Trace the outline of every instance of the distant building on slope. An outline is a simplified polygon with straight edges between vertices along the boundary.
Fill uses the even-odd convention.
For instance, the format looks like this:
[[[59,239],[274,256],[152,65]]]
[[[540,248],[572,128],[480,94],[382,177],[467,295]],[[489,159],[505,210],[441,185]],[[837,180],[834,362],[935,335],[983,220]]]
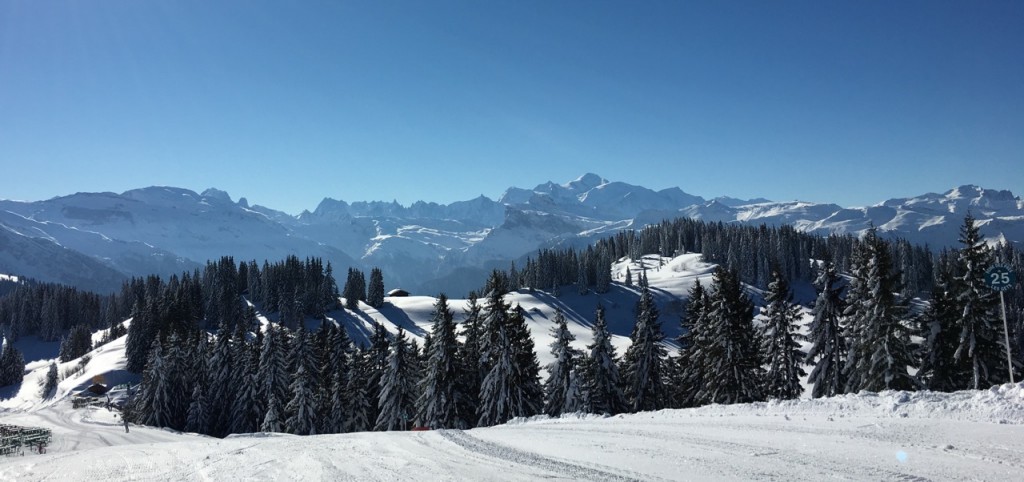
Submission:
[[[388,296],[391,297],[407,297],[411,294],[407,291],[399,288],[397,288],[388,292]]]

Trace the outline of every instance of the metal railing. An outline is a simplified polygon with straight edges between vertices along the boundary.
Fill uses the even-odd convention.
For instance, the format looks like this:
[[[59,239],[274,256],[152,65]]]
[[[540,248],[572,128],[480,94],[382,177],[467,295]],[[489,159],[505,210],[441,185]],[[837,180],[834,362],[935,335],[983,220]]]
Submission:
[[[45,453],[47,447],[52,439],[52,431],[48,429],[36,427],[28,427],[4,424],[0,424],[0,455],[24,455],[26,449],[34,450],[38,453]]]

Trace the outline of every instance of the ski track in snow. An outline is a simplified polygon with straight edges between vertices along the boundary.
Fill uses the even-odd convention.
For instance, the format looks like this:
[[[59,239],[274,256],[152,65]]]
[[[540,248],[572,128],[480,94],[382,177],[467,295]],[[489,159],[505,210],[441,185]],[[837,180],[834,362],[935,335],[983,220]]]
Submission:
[[[716,480],[893,480],[915,482],[958,480],[1018,480],[1024,469],[1024,440],[1020,436],[1024,420],[1023,384],[999,392],[1003,398],[977,401],[976,405],[1001,406],[1015,411],[1011,419],[959,420],[960,411],[979,408],[960,406],[945,414],[934,412],[888,417],[872,408],[878,397],[871,393],[864,403],[852,403],[850,398],[799,405],[738,405],[662,411],[610,417],[570,416],[559,419],[532,419],[489,428],[419,432],[364,433],[302,437],[279,434],[253,434],[219,439],[136,426],[127,435],[105,409],[72,410],[65,402],[29,413],[6,416],[2,422],[51,427],[55,432],[50,454],[0,457],[0,480],[34,481],[53,480],[406,480],[410,481],[483,480],[533,481],[542,479],[611,481]],[[932,394],[925,398],[940,401],[961,395]]]

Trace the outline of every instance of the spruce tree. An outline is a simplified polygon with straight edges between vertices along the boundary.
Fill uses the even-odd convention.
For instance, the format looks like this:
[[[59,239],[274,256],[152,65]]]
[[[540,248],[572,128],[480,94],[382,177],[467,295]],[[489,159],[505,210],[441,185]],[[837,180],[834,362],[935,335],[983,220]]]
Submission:
[[[18,349],[14,347],[9,337],[6,337],[3,352],[0,356],[0,386],[5,386],[14,385],[22,383],[24,375],[26,363],[22,354]]]
[[[863,277],[860,281],[864,287],[863,299],[853,306],[852,323],[856,323],[856,336],[853,340],[847,373],[848,379],[848,391],[910,390],[916,388],[916,382],[907,369],[913,366],[913,354],[905,318],[908,312],[906,305],[896,297],[899,290],[897,274],[893,272],[890,250],[888,244],[877,236],[876,230],[870,229],[864,240],[862,256],[863,266],[855,276]]]
[[[664,384],[663,375],[667,352],[661,343],[664,339],[657,308],[649,288],[641,281],[641,293],[637,308],[636,323],[633,330],[630,347],[626,350],[623,360],[623,375],[626,385],[626,397],[629,410],[635,412],[663,409],[667,398]]]
[[[427,359],[425,375],[420,382],[420,397],[417,403],[418,419],[423,425],[432,429],[447,428],[466,429],[469,425],[459,410],[465,406],[459,381],[460,367],[458,357],[459,345],[456,335],[452,312],[449,308],[447,296],[443,293],[438,296],[431,319],[433,324],[430,336],[431,342],[426,350]]]
[[[347,409],[349,405],[348,395],[346,388],[348,381],[348,371],[339,371],[333,372],[330,393],[330,398],[325,422],[321,425],[324,428],[323,433],[344,433],[346,430],[346,425],[348,418],[347,413]]]
[[[288,432],[297,435],[315,435],[317,424],[315,417],[316,411],[312,379],[312,374],[308,372],[305,363],[299,363],[292,383],[289,388],[293,396],[284,410],[289,415],[284,425]],[[299,342],[305,342],[302,337]]]
[[[345,432],[358,432],[371,430],[376,419],[371,419],[371,414],[375,413],[371,404],[368,387],[373,369],[371,366],[372,362],[369,354],[365,350],[359,349],[353,356],[353,363],[349,378],[346,383],[345,391],[347,404],[344,411],[347,415],[345,422]]]
[[[276,398],[268,399],[268,409],[261,423],[260,429],[262,432],[283,433],[286,431],[286,426],[282,418],[283,409]]]
[[[969,365],[970,375],[969,387],[979,389],[1009,381],[1006,369],[1004,339],[998,311],[998,305],[996,293],[985,285],[984,274],[993,265],[993,256],[972,216],[968,213],[960,232],[960,241],[963,245],[960,251],[958,260],[960,277],[956,286],[955,303],[960,316],[957,324],[960,328],[959,344],[953,358],[964,361]]]
[[[768,398],[785,400],[797,398],[803,391],[800,378],[806,374],[802,367],[804,355],[797,340],[804,338],[797,332],[800,315],[799,307],[792,303],[792,293],[786,280],[782,278],[778,270],[774,270],[765,297],[767,305],[764,309],[765,323],[763,340],[767,369],[764,388],[765,394]]]
[[[583,406],[579,384],[577,364],[581,355],[576,349],[572,348],[571,343],[575,338],[568,329],[566,319],[559,308],[554,317],[551,332],[554,339],[550,345],[553,362],[547,366],[549,375],[544,387],[545,396],[544,411],[548,416],[559,417],[562,413],[579,411]]]
[[[697,278],[688,292],[687,304],[683,316],[681,334],[679,339],[680,349],[680,355],[678,361],[679,382],[675,389],[675,396],[677,407],[693,407],[704,402],[699,398],[704,391],[704,369],[707,365],[704,359],[709,347],[708,307],[709,301],[707,293]]]
[[[222,331],[218,335],[208,365],[208,372],[210,377],[209,422],[210,433],[215,436],[222,437],[230,433],[232,416],[231,415],[235,397],[238,393],[238,384],[236,378],[235,356],[236,352],[232,345],[230,332]]]
[[[972,368],[966,356],[958,359],[955,355],[960,343],[961,330],[958,325],[962,311],[958,310],[956,296],[960,291],[957,287],[958,282],[950,264],[944,260],[949,256],[944,253],[943,260],[937,270],[937,276],[931,291],[932,295],[928,308],[923,314],[920,334],[925,341],[922,351],[922,365],[917,375],[924,387],[930,390],[948,392],[965,389],[970,386]]]
[[[267,409],[261,418],[261,431],[283,432],[283,411],[285,405],[290,398],[289,381],[291,377],[288,365],[286,347],[283,340],[287,335],[287,329],[269,325],[263,341],[256,381],[259,385],[259,398]],[[269,413],[272,408],[275,412],[272,417]],[[269,417],[270,425],[265,424]]]
[[[702,348],[701,361],[703,365],[699,367],[703,374],[703,386],[697,398],[703,402],[725,404],[753,402],[763,400],[761,362],[753,323],[753,303],[743,291],[736,272],[719,267],[715,272],[712,286],[713,294],[709,295],[707,310],[706,346]]]
[[[539,367],[533,345],[520,308],[512,310],[503,298],[507,292],[507,286],[500,272],[494,271],[488,281],[487,299],[484,309],[485,313],[484,356],[488,371],[481,385],[480,402],[478,408],[478,426],[489,426],[503,423],[515,417],[525,417],[537,414],[541,407],[543,395],[539,380]]]
[[[404,331],[400,328],[391,346],[391,351],[387,361],[387,367],[380,381],[379,412],[374,429],[380,431],[407,430],[409,423],[413,421],[415,413],[415,383],[411,357],[409,351],[410,347],[406,340]]]
[[[460,375],[456,378],[462,397],[460,401],[459,413],[463,416],[467,424],[471,426],[475,423],[481,384],[486,374],[481,361],[483,355],[482,350],[482,321],[481,314],[482,308],[478,302],[478,294],[474,291],[469,293],[467,304],[464,310],[465,318],[462,329],[463,343],[459,343],[458,360]]]
[[[50,398],[54,396],[58,385],[58,371],[56,362],[51,362],[48,369],[46,380],[41,393],[44,398]]]
[[[809,337],[811,345],[806,358],[815,362],[808,382],[813,384],[812,397],[816,398],[836,396],[845,392],[846,381],[843,371],[846,361],[846,341],[843,335],[842,316],[844,304],[840,294],[842,289],[839,285],[839,276],[833,263],[826,262],[815,281],[818,294],[813,310],[813,319],[809,328]]]
[[[383,306],[385,294],[385,289],[382,272],[379,268],[374,267],[371,272],[369,283],[366,296],[368,305],[378,309]]]
[[[608,330],[604,307],[598,304],[595,316],[595,322],[592,330],[593,336],[593,343],[587,346],[588,352],[585,362],[586,370],[585,393],[588,406],[586,411],[593,413],[613,415],[625,411],[626,405],[622,390],[617,357],[615,348],[611,343],[611,335]]]
[[[188,432],[204,434],[208,434],[208,416],[206,408],[207,404],[207,400],[201,384],[196,383],[193,388],[191,400],[189,405],[185,429]]]

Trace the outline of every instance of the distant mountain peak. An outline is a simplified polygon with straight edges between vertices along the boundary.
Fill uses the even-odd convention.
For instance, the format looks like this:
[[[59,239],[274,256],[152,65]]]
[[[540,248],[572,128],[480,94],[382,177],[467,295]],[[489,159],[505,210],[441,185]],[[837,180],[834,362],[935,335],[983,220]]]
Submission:
[[[598,175],[593,173],[586,173],[563,186],[571,189],[572,188],[594,188],[604,184],[607,184],[609,181]]]
[[[229,203],[233,203],[233,202],[229,194],[225,191],[214,188],[208,188],[201,193],[201,197],[208,198]]]

